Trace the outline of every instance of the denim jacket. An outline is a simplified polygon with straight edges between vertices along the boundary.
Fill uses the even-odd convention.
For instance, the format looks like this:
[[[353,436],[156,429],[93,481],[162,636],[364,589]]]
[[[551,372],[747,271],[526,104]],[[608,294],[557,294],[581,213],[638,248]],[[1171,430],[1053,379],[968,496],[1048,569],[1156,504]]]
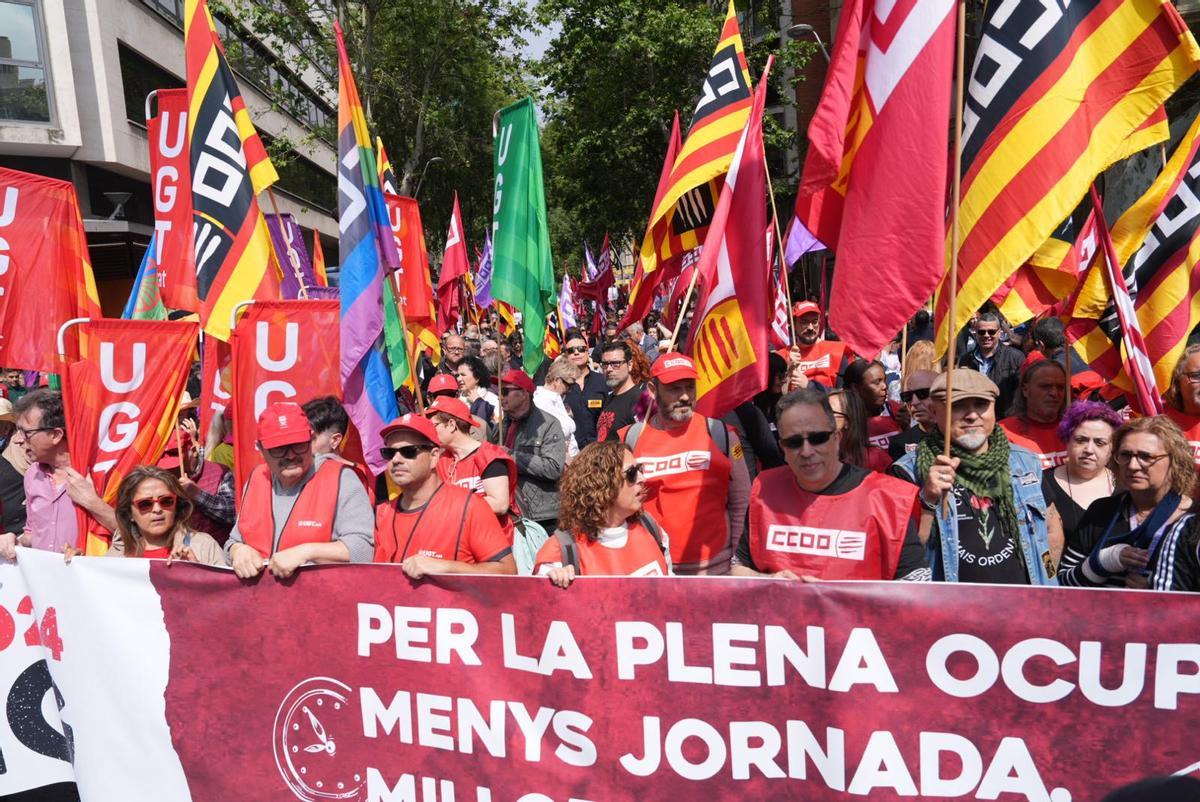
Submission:
[[[1050,558],[1046,518],[1047,505],[1041,491],[1042,470],[1039,458],[1031,452],[1019,446],[1011,445],[1009,460],[1014,498],[1019,525],[1019,544],[1031,585],[1058,585]],[[936,531],[931,534],[928,544],[928,556],[934,581],[958,582],[958,552],[957,507],[953,494],[948,494],[948,505],[940,505],[935,515]],[[905,478],[921,486],[926,478],[916,476],[917,451],[906,454],[892,466]]]

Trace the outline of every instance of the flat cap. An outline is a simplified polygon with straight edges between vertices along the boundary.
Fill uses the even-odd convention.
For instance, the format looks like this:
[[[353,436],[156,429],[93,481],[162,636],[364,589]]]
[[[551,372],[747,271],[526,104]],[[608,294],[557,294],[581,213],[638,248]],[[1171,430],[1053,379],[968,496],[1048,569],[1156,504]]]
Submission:
[[[951,391],[954,400],[978,398],[988,400],[995,401],[999,394],[999,389],[995,383],[986,376],[978,371],[966,368],[957,368],[952,371],[953,381]],[[941,373],[933,382],[930,389],[930,396],[936,401],[945,403],[948,373]]]

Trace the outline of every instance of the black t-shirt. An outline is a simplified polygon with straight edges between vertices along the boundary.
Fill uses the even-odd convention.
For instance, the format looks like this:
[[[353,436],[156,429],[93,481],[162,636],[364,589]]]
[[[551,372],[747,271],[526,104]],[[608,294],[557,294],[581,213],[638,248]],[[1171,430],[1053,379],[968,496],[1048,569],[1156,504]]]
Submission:
[[[954,485],[951,491],[955,496],[958,534],[958,559],[959,581],[966,583],[1012,584],[1030,584],[1015,533],[1004,531],[996,500],[978,497],[960,485]]]
[[[923,570],[928,577],[928,566],[925,547],[921,543],[916,519],[909,519],[894,578],[900,579]],[[866,469],[848,464],[844,464],[837,477],[831,484],[815,494],[833,496],[846,494],[858,487],[871,472]],[[761,570],[754,563],[750,542],[750,529],[748,525],[744,530],[736,549],[736,562],[757,571]]]
[[[616,440],[620,429],[634,422],[634,409],[644,390],[644,385],[637,384],[625,392],[608,396],[602,408],[597,423],[597,441]]]
[[[912,426],[900,433],[892,436],[889,440],[887,449],[889,457],[895,462],[907,454],[916,450],[921,441],[929,435],[918,426]]]

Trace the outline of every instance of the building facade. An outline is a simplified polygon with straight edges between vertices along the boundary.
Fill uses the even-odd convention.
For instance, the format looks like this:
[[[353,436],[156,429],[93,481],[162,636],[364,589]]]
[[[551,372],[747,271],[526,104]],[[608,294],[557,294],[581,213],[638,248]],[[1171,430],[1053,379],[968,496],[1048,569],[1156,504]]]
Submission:
[[[0,166],[72,181],[76,188],[102,304],[106,316],[119,316],[153,230],[153,202],[146,121],[146,95],[153,90],[184,86],[183,0],[0,0]],[[254,122],[268,147],[287,152],[277,163],[280,179],[273,192],[279,212],[293,214],[305,230],[310,252],[314,226],[323,232],[322,244],[330,264],[336,264],[336,78],[288,66],[301,62],[287,53],[289,45],[263,42],[235,20],[216,18],[218,31]],[[273,210],[265,194],[259,199],[265,213]]]

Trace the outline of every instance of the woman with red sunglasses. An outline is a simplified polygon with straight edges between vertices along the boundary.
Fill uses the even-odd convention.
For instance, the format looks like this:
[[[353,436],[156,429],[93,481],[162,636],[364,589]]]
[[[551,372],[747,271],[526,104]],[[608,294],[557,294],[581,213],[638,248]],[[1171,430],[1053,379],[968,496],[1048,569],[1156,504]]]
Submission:
[[[194,506],[174,474],[156,466],[144,465],[133,469],[119,485],[115,509],[118,526],[108,556],[156,558],[165,558],[225,566],[223,550],[210,535],[189,529],[188,524]]]

